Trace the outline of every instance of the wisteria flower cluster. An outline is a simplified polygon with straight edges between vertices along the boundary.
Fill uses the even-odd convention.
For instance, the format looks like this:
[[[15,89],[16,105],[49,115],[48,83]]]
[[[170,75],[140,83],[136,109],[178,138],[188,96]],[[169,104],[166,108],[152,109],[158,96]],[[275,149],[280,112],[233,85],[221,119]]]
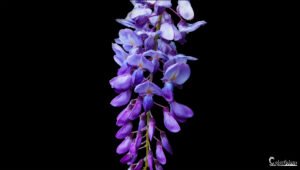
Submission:
[[[172,149],[166,135],[166,132],[159,127],[155,120],[155,115],[152,111],[155,104],[161,111],[165,128],[172,133],[178,133],[181,129],[179,123],[182,123],[193,116],[193,111],[187,106],[176,101],[173,92],[175,88],[180,87],[190,78],[191,70],[187,62],[197,60],[197,58],[178,53],[175,42],[184,44],[186,35],[194,31],[205,24],[205,21],[199,21],[192,23],[187,22],[194,18],[194,12],[189,0],[178,0],[177,6],[177,10],[172,9],[172,4],[171,0],[130,0],[134,7],[125,19],[117,19],[116,21],[124,26],[128,27],[119,31],[119,36],[112,45],[112,48],[115,53],[114,60],[120,67],[117,72],[117,76],[111,79],[109,83],[118,95],[111,102],[111,106],[118,107],[126,106],[117,117],[116,125],[121,127],[115,135],[117,139],[123,140],[116,149],[117,154],[124,155],[121,159],[121,163],[129,165],[129,170],[144,170],[151,169],[162,170],[167,161],[164,151],[172,154]],[[153,99],[161,97],[166,104],[159,103]],[[179,17],[177,24],[173,21],[172,16]]]

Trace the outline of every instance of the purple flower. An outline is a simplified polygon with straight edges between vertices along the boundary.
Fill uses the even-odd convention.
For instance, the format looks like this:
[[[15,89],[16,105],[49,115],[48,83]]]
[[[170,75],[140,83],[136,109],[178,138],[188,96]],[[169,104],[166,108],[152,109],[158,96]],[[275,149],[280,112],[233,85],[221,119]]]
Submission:
[[[148,165],[150,170],[153,170],[153,154],[151,150],[150,149],[147,157]]]
[[[165,73],[163,79],[164,81],[168,81],[178,85],[182,85],[183,84],[187,81],[190,76],[190,70],[189,66],[185,63],[177,63],[169,67],[168,68]]]
[[[123,141],[117,148],[116,152],[119,154],[123,154],[129,151],[129,148],[132,142],[132,138],[129,136],[127,136]]]
[[[183,118],[184,119],[193,117],[194,114],[192,110],[188,107],[187,106],[174,101],[172,102],[171,103],[171,112],[179,118]]]
[[[164,115],[164,124],[167,129],[171,132],[176,133],[180,131],[181,130],[179,125],[173,116],[172,116],[167,108],[165,108],[163,113]]]
[[[139,115],[142,109],[142,102],[141,98],[138,98],[135,102],[131,110],[131,112],[129,118],[131,120],[136,120],[134,119],[138,118]]]
[[[126,123],[127,123],[128,120],[131,113],[131,107],[133,106],[129,105],[124,109],[123,108],[123,112],[122,110],[117,117],[116,125],[118,126],[122,126]]]
[[[129,89],[131,85],[131,75],[129,74],[122,74],[124,75],[120,75],[116,77],[114,77],[114,78],[110,80],[110,83],[111,87],[117,90],[121,91],[124,90],[122,91]]]
[[[179,22],[177,26],[178,26],[179,31],[182,32],[188,33],[192,32],[196,30],[200,27],[206,24],[206,22],[204,21],[198,21],[192,24],[189,24],[183,21],[182,21],[180,22]]]
[[[129,51],[134,47],[142,46],[143,44],[142,39],[133,31],[129,29],[124,29],[120,30],[119,34],[119,38],[120,42],[123,46],[126,51]]]
[[[140,96],[144,96],[143,102],[143,106],[146,113],[148,111],[152,108],[153,104],[153,95],[155,94],[159,96],[163,95],[162,94],[161,90],[158,86],[153,83],[149,81],[143,83],[138,85],[134,90],[137,94],[138,92]]]
[[[155,125],[156,123],[154,118],[150,118],[148,130],[149,138],[151,142],[154,134],[155,129]]]
[[[192,20],[194,17],[194,12],[189,0],[178,0],[178,4],[177,9],[178,13],[185,19],[188,20]]]
[[[189,33],[194,31],[207,23],[204,21],[198,21],[190,24],[186,20],[194,19],[194,11],[189,0],[178,0],[178,5],[176,10],[172,9],[172,4],[171,0],[131,0],[133,8],[124,19],[115,20],[127,28],[119,30],[119,36],[112,45],[114,53],[113,59],[119,66],[116,77],[112,78],[109,82],[111,86],[117,94],[111,101],[110,104],[115,107],[125,107],[117,116],[116,125],[120,127],[115,136],[118,139],[123,139],[116,149],[117,154],[124,154],[120,162],[129,166],[129,170],[137,170],[148,169],[163,170],[162,165],[166,164],[166,156],[164,150],[172,155],[172,149],[165,132],[164,132],[154,118],[159,114],[163,114],[163,122],[165,129],[173,133],[178,133],[181,129],[178,123],[183,123],[189,118],[193,117],[194,113],[189,107],[176,101],[175,88],[183,87],[184,83],[190,78],[191,70],[187,62],[199,60],[197,58],[178,53],[175,41],[183,45],[186,41],[186,37]],[[151,110],[155,106],[162,108],[162,112]],[[146,155],[139,155],[140,150],[145,150]],[[156,147],[152,144],[154,138],[156,142]],[[178,20],[173,20],[173,16],[178,17]],[[172,16],[169,12],[176,14]],[[152,150],[156,151],[154,156]],[[136,126],[137,130],[133,130]]]
[[[120,128],[116,135],[116,138],[119,139],[123,139],[130,134],[133,126],[132,126],[131,122],[126,123],[125,125]]]
[[[131,92],[132,94],[131,90],[126,90],[128,91],[125,91],[121,93],[117,96],[111,101],[111,105],[115,107],[119,107],[124,105],[128,103],[131,97]]]
[[[166,157],[163,151],[162,145],[160,141],[157,141],[156,150],[156,157],[159,163],[163,165],[167,164],[166,163]]]
[[[163,168],[157,160],[154,161],[155,165],[155,169],[158,170],[163,170]]]
[[[151,61],[148,60],[140,54],[134,54],[130,56],[129,56],[127,60],[128,64],[134,66],[139,67],[141,69],[145,69],[149,71],[149,72],[153,72],[154,68],[154,66]]]
[[[165,133],[166,132],[160,132],[161,143],[162,143],[163,148],[171,154],[173,154],[173,152],[171,146]]]

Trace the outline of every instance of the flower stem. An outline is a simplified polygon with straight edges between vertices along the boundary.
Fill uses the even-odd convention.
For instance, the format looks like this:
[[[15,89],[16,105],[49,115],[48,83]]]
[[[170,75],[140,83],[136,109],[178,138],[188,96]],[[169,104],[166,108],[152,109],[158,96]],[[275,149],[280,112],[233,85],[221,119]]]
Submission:
[[[148,158],[149,150],[151,146],[150,147],[149,135],[148,131],[150,118],[151,113],[149,110],[146,114],[147,118],[147,124],[146,128],[147,126],[146,137],[146,142],[145,140],[146,144],[145,143],[146,151],[146,156],[145,165],[143,169],[143,170],[147,170],[148,168]],[[156,26],[156,31],[160,30],[161,23],[162,17],[162,15],[160,15],[158,21],[157,25]],[[155,48],[153,49],[157,50],[158,48],[158,40],[159,36],[157,35],[156,34],[154,41],[155,39]],[[151,73],[150,76],[149,81],[152,81],[153,80],[153,76]]]
[[[147,170],[148,166],[148,157],[150,145],[149,138],[149,134],[147,129],[146,134],[146,139],[145,143],[146,142],[145,146],[146,150],[146,156],[145,165],[143,169],[143,170]],[[147,127],[149,127],[150,115],[150,111],[149,111],[146,113],[147,117]]]

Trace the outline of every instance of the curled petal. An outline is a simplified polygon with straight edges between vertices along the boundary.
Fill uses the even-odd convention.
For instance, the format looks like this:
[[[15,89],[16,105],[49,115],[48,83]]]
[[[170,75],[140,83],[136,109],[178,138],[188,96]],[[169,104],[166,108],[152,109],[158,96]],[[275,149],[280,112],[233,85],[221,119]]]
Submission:
[[[155,120],[153,117],[151,117],[149,123],[148,132],[150,141],[152,141],[152,139],[154,134],[155,128],[155,123],[156,125]]]
[[[180,131],[181,130],[179,125],[175,119],[170,113],[168,110],[169,109],[164,109],[164,113],[163,111],[164,117],[164,124],[167,129],[171,132],[176,133]]]
[[[172,83],[168,82],[166,82],[163,89],[162,90],[163,97],[164,97],[166,101],[170,102],[174,100],[173,95],[173,87]]]
[[[120,128],[116,135],[116,138],[119,139],[123,139],[130,134],[133,126],[132,125],[130,122],[127,122],[125,125]]]
[[[129,89],[129,88],[131,85],[131,75],[129,74],[122,74],[124,75],[120,75],[111,79],[110,82],[111,87],[117,90],[125,90]]]
[[[166,132],[162,132],[161,130],[160,135],[161,141],[163,148],[171,154],[173,154],[173,152],[170,144],[165,133]]]
[[[145,112],[149,111],[152,107],[153,105],[153,96],[151,95],[146,95],[145,97],[144,95],[143,103],[143,107]]]
[[[180,15],[183,18],[187,20],[192,20],[194,17],[194,12],[192,7],[190,3],[190,1],[186,1],[178,0],[178,3],[177,10]]]
[[[132,138],[129,136],[127,136],[123,141],[117,148],[116,152],[119,154],[123,154],[129,151],[129,148],[132,142]]]
[[[177,63],[169,67],[168,68],[165,73],[164,76],[163,80],[167,80],[170,81],[175,84],[180,85],[184,84],[188,79],[189,78],[191,73],[190,68],[187,64],[183,63]]]
[[[166,22],[166,23],[161,24],[160,31],[162,32],[161,37],[167,40],[173,40],[174,38],[174,31],[172,25],[172,24]]]
[[[194,114],[192,110],[188,107],[187,106],[174,101],[172,102],[171,103],[171,112],[175,114],[178,118],[182,118],[184,119],[193,117]]]
[[[156,157],[160,164],[165,165],[166,163],[166,157],[163,151],[162,145],[160,141],[157,141],[156,150]]]
[[[139,98],[138,98],[135,103],[131,111],[129,118],[131,120],[135,120],[139,115],[141,111],[142,107],[142,100]]]
[[[177,26],[178,26],[179,31],[182,32],[188,33],[192,32],[196,30],[200,27],[206,24],[206,22],[204,21],[198,21],[192,24],[184,23],[186,22],[182,21],[180,22],[179,22]]]
[[[124,105],[128,103],[131,97],[131,92],[132,94],[131,90],[126,90],[128,91],[125,91],[121,93],[112,100],[110,104],[115,107],[119,107]]]
[[[155,84],[149,81],[147,81],[143,83],[138,85],[135,87],[134,92],[139,94],[142,95],[151,94],[155,94],[159,96],[163,95],[162,94],[161,89]]]

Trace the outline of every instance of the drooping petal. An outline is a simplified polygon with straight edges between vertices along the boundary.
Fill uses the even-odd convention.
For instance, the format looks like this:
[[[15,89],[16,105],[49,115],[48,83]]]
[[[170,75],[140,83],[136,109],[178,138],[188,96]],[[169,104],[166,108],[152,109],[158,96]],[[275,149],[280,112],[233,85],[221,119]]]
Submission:
[[[176,133],[180,131],[181,129],[179,125],[175,119],[170,113],[168,109],[164,109],[163,113],[164,115],[164,124],[167,129],[171,132]]]
[[[173,154],[173,152],[170,144],[165,133],[166,132],[162,132],[161,130],[160,135],[161,141],[163,148],[171,154]]]
[[[149,36],[149,37],[145,39],[144,46],[145,46],[145,50],[154,49],[156,42],[155,44],[155,40],[153,36]]]
[[[128,58],[128,53],[125,52],[122,47],[115,43],[113,43],[112,46],[112,48],[116,55],[115,54],[114,59],[118,65],[119,64],[121,66],[125,64],[126,62],[125,63],[127,56]]]
[[[143,70],[139,68],[135,70],[132,75],[132,79],[133,85],[136,85],[142,82],[144,78]]]
[[[130,91],[132,90],[128,90],[126,91],[125,91],[121,93],[112,100],[110,104],[115,107],[119,107],[124,105],[128,103],[131,97],[132,92]]]
[[[131,112],[129,118],[131,120],[135,120],[138,116],[139,118],[140,111],[141,113],[142,105],[142,99],[140,98],[138,98],[135,103],[131,110]]]
[[[172,26],[174,33],[174,40],[177,41],[183,38],[182,34],[181,33],[176,27],[177,26],[173,25]]]
[[[155,167],[155,169],[158,170],[163,170],[163,168],[157,160],[154,161]]]
[[[190,69],[188,65],[184,63],[176,63],[175,65],[169,66],[164,75],[164,76],[163,80],[167,80],[170,81],[175,84],[180,85],[184,84],[188,79],[191,73]]]
[[[174,38],[174,31],[172,25],[172,24],[166,22],[166,23],[161,24],[160,31],[162,32],[161,37],[167,40],[173,40]]]
[[[129,148],[132,142],[132,138],[129,136],[127,136],[117,148],[116,152],[119,154],[123,154],[129,151]]]
[[[129,89],[129,88],[131,85],[131,75],[129,74],[122,74],[124,75],[120,75],[111,79],[109,82],[112,88],[113,88],[117,90],[125,90]]]
[[[146,117],[145,113],[142,113],[140,116],[139,124],[138,127],[138,131],[141,131],[146,125]]]
[[[194,12],[189,0],[181,1],[183,0],[178,0],[178,3],[177,10],[180,15],[183,18],[187,20],[192,20],[194,17]]]
[[[173,112],[178,118],[182,118],[184,119],[193,117],[194,113],[193,112],[190,108],[185,105],[181,104],[177,102],[173,101],[173,103],[172,101],[170,105],[171,107],[171,112]]]
[[[116,138],[119,139],[123,139],[131,133],[132,127],[133,127],[131,122],[127,122],[125,125],[120,128],[116,134]]]
[[[117,22],[127,27],[134,28],[135,29],[136,28],[133,21],[132,20],[122,19],[116,19]]]
[[[148,93],[145,97],[144,95],[143,102],[143,107],[145,112],[149,111],[152,107],[153,105],[153,95],[148,95]]]
[[[153,170],[153,154],[151,150],[150,149],[147,157],[148,165],[150,170]]]
[[[177,26],[178,26],[179,31],[182,32],[188,33],[192,32],[196,30],[200,27],[206,24],[206,22],[204,21],[198,21],[192,24],[186,23],[184,21],[180,21],[182,22],[179,22]]]
[[[137,152],[137,148],[135,144],[135,142],[132,142],[129,149],[129,152],[133,154],[133,155]]]
[[[157,141],[156,148],[156,157],[160,164],[165,165],[166,163],[166,157],[163,151],[162,145],[160,141]]]
[[[139,94],[142,95],[151,94],[155,94],[161,96],[162,94],[161,90],[158,86],[153,83],[149,81],[147,81],[143,83],[136,86],[134,90],[134,92]]]
[[[141,132],[137,132],[136,139],[135,137],[135,142],[136,148],[139,148],[142,142],[142,137],[143,139],[142,134]]]
[[[131,106],[127,106],[117,117],[116,125],[118,126],[122,126],[126,124],[129,119],[129,117],[131,113]]]
[[[151,116],[149,123],[148,132],[150,141],[152,141],[152,140],[154,133],[155,129],[155,125],[156,123],[154,118],[152,117]]]
[[[173,84],[169,82],[166,82],[163,89],[162,90],[163,97],[164,97],[166,101],[170,102],[174,100],[173,93]]]
[[[144,160],[142,159],[140,159],[136,166],[133,170],[142,170],[143,164],[144,164]]]
[[[132,159],[133,155],[129,152],[127,154],[122,157],[120,161],[122,164],[126,164],[127,163]]]
[[[148,71],[152,73],[154,69],[154,67],[153,63],[144,57],[142,57],[142,60],[143,68],[147,69]]]

